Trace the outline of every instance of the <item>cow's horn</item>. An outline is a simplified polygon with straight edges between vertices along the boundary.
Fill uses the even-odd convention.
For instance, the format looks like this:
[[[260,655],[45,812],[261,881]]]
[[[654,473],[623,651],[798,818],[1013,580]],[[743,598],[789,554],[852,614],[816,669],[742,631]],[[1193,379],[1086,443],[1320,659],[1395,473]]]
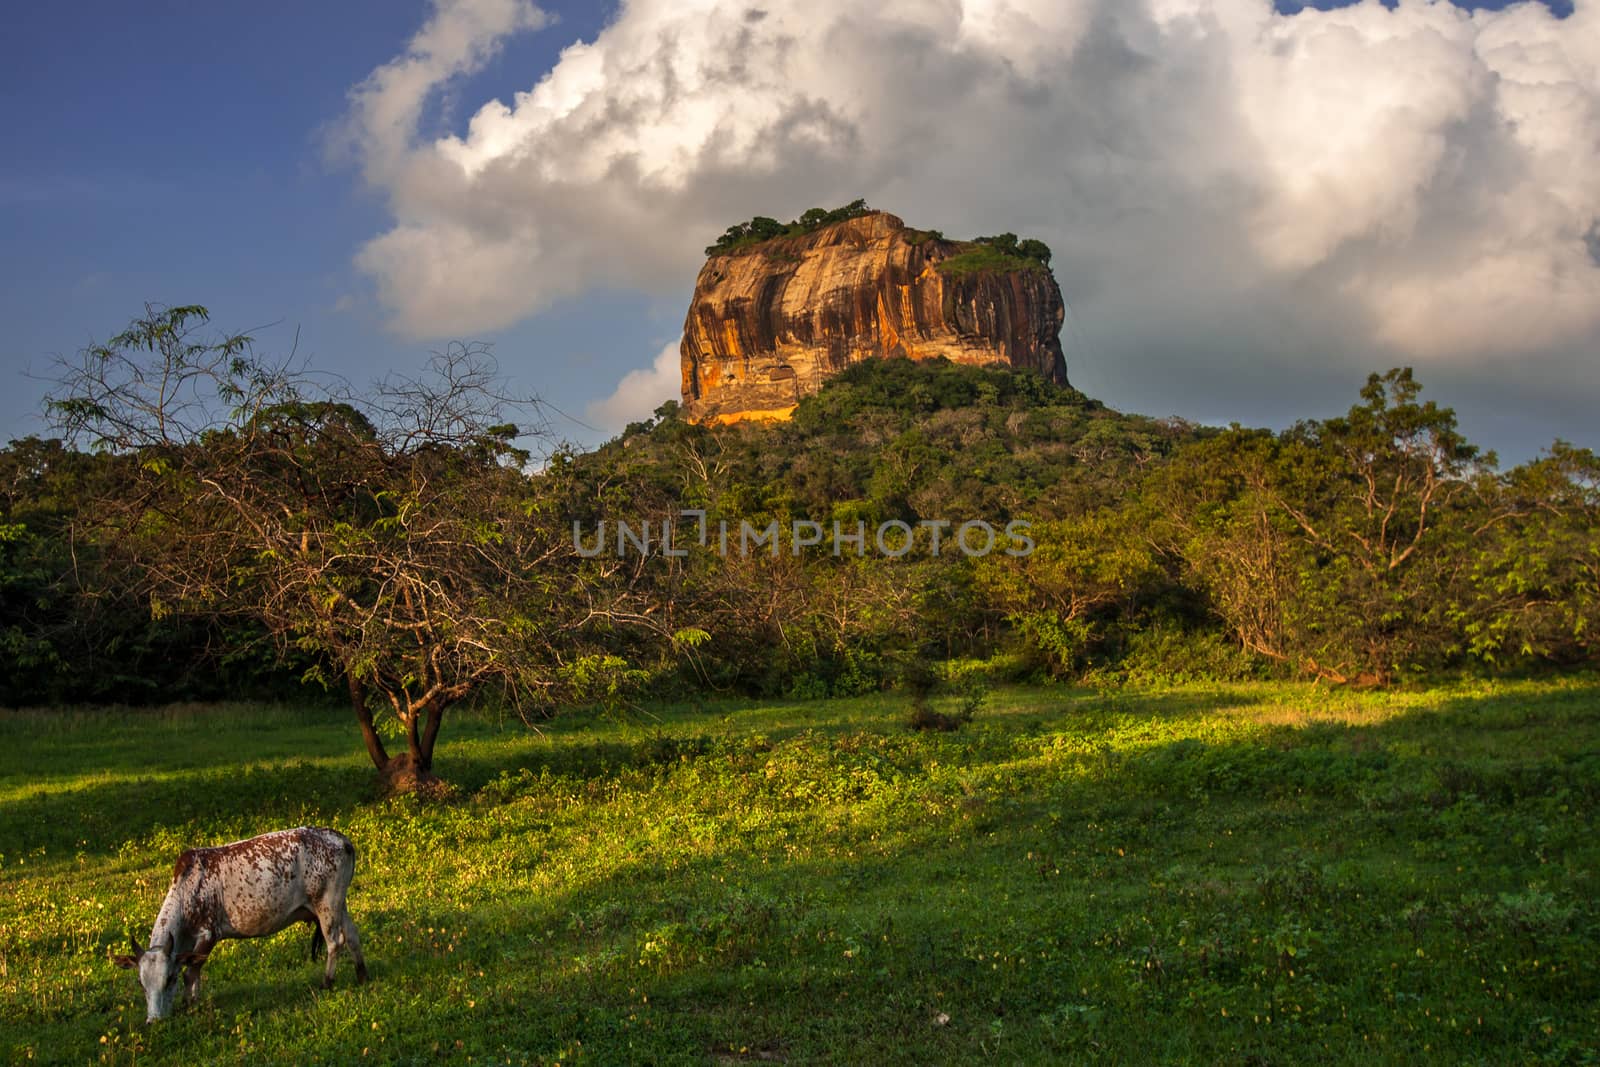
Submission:
[[[133,950],[133,955],[136,957],[143,955],[144,951],[139,945],[136,939],[130,933],[130,943]]]

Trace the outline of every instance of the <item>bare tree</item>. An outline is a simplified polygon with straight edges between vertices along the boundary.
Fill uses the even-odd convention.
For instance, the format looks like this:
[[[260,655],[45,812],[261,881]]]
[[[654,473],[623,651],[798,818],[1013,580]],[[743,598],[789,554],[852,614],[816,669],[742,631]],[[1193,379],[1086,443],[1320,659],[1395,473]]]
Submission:
[[[138,457],[128,481],[111,488],[100,508],[106,534],[137,560],[154,611],[255,618],[282,647],[311,654],[317,679],[346,689],[370,759],[393,789],[431,785],[435,744],[446,709],[484,686],[501,684],[520,702],[554,701],[561,677],[563,639],[582,625],[570,541],[528,475],[514,416],[538,418],[537,401],[506,395],[488,349],[459,344],[436,356],[421,377],[388,379],[362,395],[318,377],[293,358],[270,361],[257,356],[250,338],[209,333],[204,307],[150,307],[121,334],[62,362],[48,410],[69,438]],[[391,755],[377,727],[384,713],[392,715],[404,737],[404,751]]]

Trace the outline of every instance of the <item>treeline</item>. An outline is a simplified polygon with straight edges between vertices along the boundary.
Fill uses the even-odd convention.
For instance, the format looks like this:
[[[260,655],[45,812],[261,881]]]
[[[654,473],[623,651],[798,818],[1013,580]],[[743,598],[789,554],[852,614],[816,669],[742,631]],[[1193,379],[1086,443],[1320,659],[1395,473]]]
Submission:
[[[106,542],[98,522],[98,503],[126,482],[135,458],[71,450],[58,441],[28,437],[0,450],[0,706],[76,703],[150,703],[242,697],[274,698],[300,694],[299,675],[308,664],[280,656],[260,627],[248,621],[168,612],[149,596],[124,557]]]
[[[711,245],[704,250],[708,257],[740,250],[777,237],[802,236],[832,224],[873,213],[865,200],[859,198],[843,206],[831,209],[816,207],[808,209],[795,219],[785,224],[771,217],[756,216],[745,222],[732,225]]]
[[[712,429],[683,423],[670,405],[652,422],[575,464],[594,485],[628,486],[627,512],[684,502],[724,521],[899,520],[917,529],[918,550],[899,559],[815,550],[798,558],[722,560],[713,554],[660,563],[658,598],[718,638],[696,654],[697,668],[713,684],[821,693],[885,685],[908,658],[979,661],[1024,675],[1172,680],[1273,674],[1376,685],[1450,670],[1521,671],[1595,664],[1600,605],[1600,459],[1559,441],[1543,457],[1506,472],[1460,434],[1453,412],[1424,399],[1409,369],[1372,376],[1346,415],[1297,425],[1281,434],[1235,427],[1224,431],[1118,414],[1077,393],[1025,375],[944,364],[887,361],[861,364],[801,403],[790,425]],[[931,523],[1031,521],[1032,554],[930,554]]]
[[[1508,472],[1461,435],[1452,412],[1425,400],[1409,370],[1373,376],[1347,413],[1275,433],[1127,416],[1034,376],[934,362],[863,362],[802,401],[790,423],[708,427],[683,421],[673,403],[595,452],[564,451],[528,474],[505,426],[485,422],[460,438],[393,453],[379,421],[349,409],[275,404],[206,446],[237,448],[234,476],[273,483],[262,514],[299,513],[265,545],[222,497],[206,522],[237,530],[205,560],[168,552],[161,565],[190,585],[152,583],[152,558],[194,518],[178,478],[186,453],[153,447],[90,452],[31,437],[0,452],[0,704],[162,700],[279,691],[307,677],[340,694],[349,677],[404,695],[428,669],[518,683],[498,691],[542,704],[707,690],[824,696],[892,686],[928,662],[1023,677],[1171,680],[1277,675],[1374,685],[1450,671],[1530,671],[1595,665],[1600,614],[1600,459],[1565,443]],[[1031,553],[966,552],[955,537],[964,522],[998,529],[1027,522]],[[408,640],[425,630],[437,645],[407,668]],[[744,528],[781,531],[777,544],[740,545]],[[411,602],[460,591],[460,610]],[[451,540],[430,558],[416,547],[435,533]],[[109,499],[125,501],[122,525],[105,523]],[[264,612],[237,591],[278,597]],[[426,665],[447,645],[449,669]],[[388,682],[377,659],[401,662]],[[339,596],[364,612],[346,621]]]

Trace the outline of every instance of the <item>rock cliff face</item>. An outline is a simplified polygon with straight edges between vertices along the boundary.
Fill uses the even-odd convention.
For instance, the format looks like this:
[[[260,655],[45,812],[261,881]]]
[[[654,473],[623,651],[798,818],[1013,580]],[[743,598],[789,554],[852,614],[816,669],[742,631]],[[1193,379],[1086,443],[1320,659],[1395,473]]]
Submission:
[[[956,362],[1024,368],[1065,384],[1065,362],[1058,335],[1065,316],[1060,291],[1048,268],[941,271],[938,266],[972,247],[909,229],[896,216],[876,212],[824,227],[804,236],[781,237],[709,258],[700,272],[684,329],[681,355],[683,403],[688,417],[705,422],[787,417],[799,399],[848,366],[865,359],[901,356],[916,359],[946,357]]]

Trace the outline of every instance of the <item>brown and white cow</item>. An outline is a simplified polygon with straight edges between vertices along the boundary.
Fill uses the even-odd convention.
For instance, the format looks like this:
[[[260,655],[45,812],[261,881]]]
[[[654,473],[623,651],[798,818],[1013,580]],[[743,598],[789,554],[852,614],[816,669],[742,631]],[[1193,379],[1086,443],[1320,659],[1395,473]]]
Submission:
[[[170,1013],[181,973],[190,1001],[197,993],[201,969],[211,949],[221,940],[269,936],[296,922],[312,921],[328,946],[323,987],[332,988],[338,954],[347,947],[354,955],[358,983],[368,978],[357,929],[346,908],[346,896],[354,874],[355,848],[347,838],[332,830],[302,826],[216,847],[185,850],[178,858],[170,888],[150,934],[149,947],[142,949],[134,939],[132,955],[114,956],[113,963],[122,968],[137,968],[147,1003],[147,1022],[165,1018]]]

